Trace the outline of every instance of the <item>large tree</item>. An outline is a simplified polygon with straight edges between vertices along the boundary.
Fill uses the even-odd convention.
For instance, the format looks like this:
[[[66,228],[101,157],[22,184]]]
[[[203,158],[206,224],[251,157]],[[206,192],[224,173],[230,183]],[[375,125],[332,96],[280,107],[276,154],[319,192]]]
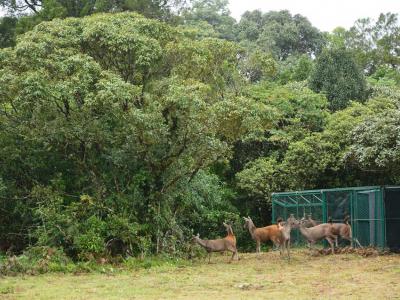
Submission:
[[[385,65],[398,70],[400,65],[400,28],[398,15],[393,13],[387,13],[385,14],[380,14],[378,19],[375,21],[369,18],[357,20],[355,23],[345,35],[345,39],[346,47],[353,50],[356,54],[357,62],[368,75],[372,74],[377,70],[380,65]]]
[[[312,26],[308,19],[298,14],[292,16],[289,11],[271,11],[267,13],[263,13],[258,10],[244,13],[237,27],[237,35],[238,41],[247,41],[265,51],[273,53],[278,59],[283,60],[289,56],[295,54],[304,54],[313,55],[319,52],[324,43],[324,38],[321,32],[316,28]]]
[[[345,108],[351,100],[364,100],[366,97],[366,82],[363,73],[357,65],[351,53],[343,49],[327,49],[316,59],[315,66],[309,81],[311,89],[317,92],[325,92],[330,103],[331,110],[336,110]]]
[[[220,38],[231,40],[235,39],[233,30],[236,23],[235,19],[231,16],[228,7],[228,0],[193,0],[191,4],[188,8],[183,11],[183,16],[185,24],[198,24],[202,22],[205,22],[211,25],[218,34]]]
[[[80,19],[71,18],[38,24],[33,31],[21,37],[15,48],[0,50],[0,163],[3,167],[0,171],[0,186],[2,195],[2,220],[6,220],[3,227],[13,231],[2,231],[1,239],[6,239],[8,233],[13,233],[12,242],[25,243],[28,239],[28,228],[34,241],[40,244],[62,247],[67,251],[80,255],[91,251],[97,253],[104,251],[105,242],[113,238],[117,238],[136,250],[152,242],[147,250],[159,251],[172,243],[174,247],[184,239],[183,231],[189,232],[185,218],[180,219],[180,212],[195,204],[181,201],[198,189],[200,179],[210,187],[219,188],[207,171],[213,164],[228,159],[231,144],[238,139],[263,132],[272,123],[263,105],[255,103],[242,96],[240,90],[241,74],[237,68],[239,48],[234,43],[216,39],[197,41],[179,37],[175,29],[163,23],[132,13],[116,14],[98,14]],[[190,196],[197,202],[201,197]],[[13,239],[21,235],[27,239]]]

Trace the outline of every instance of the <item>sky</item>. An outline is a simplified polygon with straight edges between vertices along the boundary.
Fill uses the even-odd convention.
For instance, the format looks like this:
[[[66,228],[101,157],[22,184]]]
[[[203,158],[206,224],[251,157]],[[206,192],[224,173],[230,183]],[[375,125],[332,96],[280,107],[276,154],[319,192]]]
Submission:
[[[348,29],[357,19],[362,18],[369,17],[373,19],[377,19],[380,13],[392,12],[400,14],[400,0],[229,0],[229,6],[232,16],[239,20],[241,16],[245,11],[259,9],[264,12],[272,10],[288,10],[293,14],[300,14],[308,18],[313,25],[323,31],[331,31],[336,27],[341,26]]]

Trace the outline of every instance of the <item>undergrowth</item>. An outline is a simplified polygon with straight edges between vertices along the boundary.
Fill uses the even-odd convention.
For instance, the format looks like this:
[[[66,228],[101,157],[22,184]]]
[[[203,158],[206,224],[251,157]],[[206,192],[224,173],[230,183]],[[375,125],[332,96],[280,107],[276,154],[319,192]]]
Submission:
[[[151,256],[143,258],[130,257],[124,258],[120,256],[116,257],[106,256],[84,261],[74,261],[63,253],[62,250],[46,247],[32,247],[25,251],[22,255],[16,256],[0,256],[0,275],[7,276],[15,276],[20,274],[35,275],[54,272],[69,273],[88,273],[92,272],[105,273],[114,273],[123,270],[149,269],[154,267],[167,266],[181,266],[191,264],[191,260],[164,255],[155,256]]]

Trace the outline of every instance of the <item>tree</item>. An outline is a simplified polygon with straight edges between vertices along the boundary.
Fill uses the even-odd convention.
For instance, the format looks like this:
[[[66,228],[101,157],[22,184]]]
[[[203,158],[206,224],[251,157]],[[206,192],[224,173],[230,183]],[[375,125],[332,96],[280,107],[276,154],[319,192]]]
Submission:
[[[0,19],[0,47],[3,48],[7,47],[11,47],[15,45],[15,28],[17,23],[17,19],[13,17],[4,17]]]
[[[43,3],[42,2],[44,1],[38,0],[0,0],[0,7],[4,7],[5,8],[11,13],[18,13],[16,14],[25,13],[38,13]]]
[[[230,12],[228,8],[228,0],[193,0],[191,6],[183,11],[183,16],[185,24],[195,24],[204,21],[211,25],[218,34],[218,37],[229,40],[234,40],[233,28],[236,23],[235,19],[230,16]]]
[[[272,79],[277,72],[277,64],[271,55],[265,53],[257,49],[253,51],[246,54],[242,60],[241,69],[243,73],[250,82],[257,82],[263,79]]]
[[[198,190],[198,180],[203,180],[222,193],[218,199],[229,201],[224,195],[224,186],[212,182],[212,176],[204,175],[213,164],[226,161],[232,143],[238,139],[259,134],[272,123],[264,106],[244,97],[235,82],[241,76],[237,69],[239,48],[234,43],[216,39],[197,41],[177,37],[175,29],[164,23],[132,13],[115,14],[98,14],[83,18],[58,19],[37,25],[28,35],[22,35],[14,49],[7,48],[0,51],[0,164],[5,167],[0,170],[1,187],[5,186],[1,216],[8,215],[4,228],[10,230],[1,233],[0,239],[5,239],[10,231],[27,239],[19,239],[20,247],[24,247],[30,238],[35,244],[60,247],[76,258],[84,258],[88,255],[100,255],[109,239],[118,239],[139,254],[145,247],[150,253],[178,247],[184,247],[185,236],[190,230],[186,221],[190,216],[181,219],[178,213],[196,205],[181,200]],[[210,218],[216,222],[231,214],[215,208],[220,217]],[[202,197],[192,197],[194,202]]]
[[[350,52],[343,49],[326,49],[316,60],[315,67],[310,77],[310,88],[316,92],[325,92],[330,103],[330,109],[334,111],[345,108],[348,104],[350,100],[358,100],[363,101],[366,97],[366,82],[363,74],[355,62]]]
[[[67,0],[0,0],[0,7],[5,8],[11,16],[17,17],[18,22],[12,22],[8,21],[2,24],[3,30],[7,29],[7,33],[0,32],[0,39],[15,40],[15,35],[24,33],[30,30],[42,21],[49,21],[55,18],[78,17],[83,17],[94,13],[105,12],[112,12],[135,11],[147,17],[168,21],[172,23],[176,21],[176,15],[185,4],[185,0],[114,0],[110,1],[100,0],[77,0],[73,1]]]
[[[398,148],[399,138],[399,114],[398,107],[400,99],[400,91],[394,87],[381,86],[383,87],[375,87],[373,98],[368,101],[367,106],[370,110],[369,115],[365,114],[363,119],[354,126],[348,137],[350,144],[347,150],[346,157],[349,163],[359,168],[372,177],[380,184],[397,184],[400,178],[399,167],[399,152]]]
[[[272,52],[278,60],[284,60],[294,54],[303,54],[314,55],[320,51],[324,43],[324,37],[317,28],[313,27],[309,21],[304,17],[298,14],[293,16],[287,11],[273,11],[263,14],[259,11],[246,12],[242,17],[237,27],[237,35],[240,41],[247,40],[261,49],[267,52]]]
[[[293,55],[289,57],[284,61],[279,62],[278,71],[274,79],[283,84],[286,84],[290,82],[303,81],[307,80],[311,73],[313,68],[313,60],[307,55],[304,54],[299,57]]]
[[[398,14],[390,13],[383,14],[381,13],[375,22],[369,18],[357,20],[354,25],[350,29],[346,35],[346,47],[353,50],[356,54],[357,63],[358,63],[366,74],[370,75],[374,73],[380,65],[385,65],[397,70],[400,63],[399,56],[400,58],[400,28],[398,20]]]
[[[95,12],[109,12],[136,11],[148,17],[157,18],[167,17],[172,7],[179,8],[183,3],[179,0],[114,0],[110,1],[100,0],[79,0],[75,1],[63,0],[0,0],[0,7],[5,7],[11,14],[40,14],[44,20],[50,20],[54,10],[62,11],[63,17],[80,17],[89,15]]]

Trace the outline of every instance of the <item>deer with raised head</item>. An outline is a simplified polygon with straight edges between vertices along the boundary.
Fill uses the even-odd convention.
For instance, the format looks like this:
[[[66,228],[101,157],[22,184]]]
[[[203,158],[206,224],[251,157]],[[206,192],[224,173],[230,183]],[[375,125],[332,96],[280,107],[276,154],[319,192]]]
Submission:
[[[308,223],[306,223],[306,227],[313,227],[318,225],[321,224],[321,223],[312,219],[312,215],[310,214],[308,214],[307,219]]]
[[[228,251],[232,252],[232,256],[230,260],[231,262],[235,257],[238,261],[239,259],[236,244],[236,238],[234,234],[231,226],[225,223],[223,223],[227,231],[227,236],[221,239],[207,240],[201,239],[198,234],[192,237],[192,241],[200,245],[207,251],[208,255],[208,261],[210,264],[211,254],[213,252],[223,252]]]
[[[280,223],[260,228],[257,228],[250,217],[242,217],[245,221],[244,228],[248,229],[250,234],[252,238],[256,243],[256,253],[259,254],[261,245],[262,242],[266,242],[270,240],[275,246],[279,247],[281,243],[281,235],[282,235],[278,224]],[[282,255],[282,251],[280,247],[280,249]]]
[[[331,222],[332,228],[332,232],[335,236],[335,244],[337,248],[338,246],[338,238],[339,236],[344,239],[350,241],[351,245],[352,248],[353,246],[352,231],[351,227],[349,223],[350,217],[346,216],[344,220],[344,223],[332,223],[332,220]]]
[[[312,246],[318,241],[323,239],[327,240],[331,247],[332,254],[334,254],[334,245],[333,241],[335,240],[335,236],[333,233],[333,228],[332,224],[328,223],[320,224],[316,226],[308,228],[306,227],[307,221],[304,217],[303,217],[300,222],[300,226],[299,227],[300,231],[303,236],[307,241],[309,245],[310,251],[312,250]]]
[[[281,239],[280,243],[281,243],[282,252],[284,253],[285,248],[286,249],[288,258],[290,261],[290,241],[291,229],[294,228],[298,228],[299,226],[299,221],[295,218],[293,214],[291,214],[289,218],[288,218],[286,222],[278,222],[278,227],[281,232]]]

